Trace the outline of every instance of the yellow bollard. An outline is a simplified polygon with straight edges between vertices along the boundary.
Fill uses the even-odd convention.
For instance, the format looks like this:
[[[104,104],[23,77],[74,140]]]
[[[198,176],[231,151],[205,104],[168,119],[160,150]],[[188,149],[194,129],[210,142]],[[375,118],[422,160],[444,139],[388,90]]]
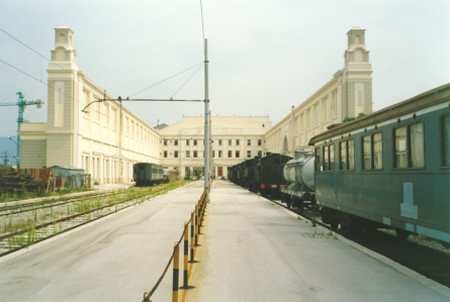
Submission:
[[[179,245],[176,243],[174,247],[173,269],[173,285],[172,298],[172,302],[178,302],[178,298],[179,280]]]
[[[194,236],[194,231],[195,233],[194,226],[194,222],[195,224],[194,217],[194,213],[191,213],[190,233],[190,261],[192,264],[195,260],[195,257],[194,252],[195,254]]]
[[[184,236],[183,249],[183,253],[184,251],[183,258],[183,288],[188,289],[189,286],[188,281],[188,263],[189,251],[188,232],[188,223],[186,223],[184,227],[184,231],[183,238]]]

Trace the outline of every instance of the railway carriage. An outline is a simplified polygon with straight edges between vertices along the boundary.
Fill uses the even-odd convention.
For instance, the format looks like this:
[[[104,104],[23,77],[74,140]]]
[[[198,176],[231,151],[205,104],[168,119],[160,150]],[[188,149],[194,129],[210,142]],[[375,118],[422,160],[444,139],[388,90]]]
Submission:
[[[312,138],[309,144],[315,147],[315,177],[316,199],[322,210],[323,221],[335,227],[340,225],[351,230],[367,227],[388,226],[396,229],[399,236],[404,237],[411,233],[427,236],[450,244],[450,83],[426,92],[362,118],[342,124]]]
[[[148,186],[160,183],[167,181],[167,176],[165,172],[163,167],[157,164],[149,163],[137,163],[133,165],[133,176],[136,186]]]

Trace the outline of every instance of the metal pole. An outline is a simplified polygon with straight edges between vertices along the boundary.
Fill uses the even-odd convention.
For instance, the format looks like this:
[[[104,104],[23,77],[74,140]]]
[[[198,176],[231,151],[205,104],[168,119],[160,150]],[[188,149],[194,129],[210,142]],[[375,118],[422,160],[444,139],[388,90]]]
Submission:
[[[16,163],[18,170],[20,167],[20,162],[21,142],[20,129],[23,121],[23,117],[25,105],[25,101],[22,93],[21,92],[17,92],[18,98],[18,103],[17,101],[18,109],[17,129],[16,146]]]
[[[210,171],[209,167],[210,159],[210,141],[209,120],[209,99],[208,64],[209,64],[208,57],[208,53],[207,49],[208,47],[207,40],[205,37],[204,42],[204,187],[206,190],[209,186]]]

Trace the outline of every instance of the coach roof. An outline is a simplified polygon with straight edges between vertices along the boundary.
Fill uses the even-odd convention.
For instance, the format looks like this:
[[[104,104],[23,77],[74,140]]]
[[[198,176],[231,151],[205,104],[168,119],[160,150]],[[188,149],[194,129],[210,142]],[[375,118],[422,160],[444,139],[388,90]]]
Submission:
[[[406,100],[384,108],[369,115],[345,123],[339,124],[329,130],[310,138],[309,145],[313,145],[318,142],[341,135],[343,135],[355,130],[369,126],[407,114],[410,114],[431,106],[450,101],[450,83],[448,83],[420,94]]]

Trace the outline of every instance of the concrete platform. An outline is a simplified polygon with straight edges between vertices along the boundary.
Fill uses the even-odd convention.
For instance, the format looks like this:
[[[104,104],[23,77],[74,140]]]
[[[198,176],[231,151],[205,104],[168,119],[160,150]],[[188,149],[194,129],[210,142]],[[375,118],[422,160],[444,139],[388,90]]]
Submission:
[[[186,301],[271,301],[367,301],[409,301],[450,301],[450,297],[444,292],[433,289],[431,285],[425,285],[412,276],[405,274],[357,249],[321,228],[313,228],[309,222],[299,219],[286,210],[254,194],[227,182],[216,181],[212,190],[201,241],[202,246],[198,253],[199,265],[194,269],[192,283],[196,288],[189,291]]]
[[[177,189],[129,209],[52,239],[36,245],[25,251],[10,255],[0,260],[0,301],[31,301],[35,302],[46,301],[109,301],[141,301],[143,292],[151,288],[159,276],[172,252],[174,242],[181,234],[184,223],[189,216],[203,190],[201,181],[188,186]],[[171,292],[170,276],[164,280],[153,301],[169,301]]]

